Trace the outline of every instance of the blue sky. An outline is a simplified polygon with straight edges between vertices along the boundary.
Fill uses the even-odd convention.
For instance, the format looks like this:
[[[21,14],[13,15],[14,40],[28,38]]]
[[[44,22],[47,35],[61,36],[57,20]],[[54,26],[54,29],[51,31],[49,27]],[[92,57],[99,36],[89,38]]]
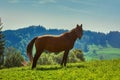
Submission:
[[[32,25],[42,25],[49,29],[49,28],[68,29],[70,30],[76,26],[76,24],[83,24],[83,29],[85,30],[89,30],[98,32],[102,32],[107,33],[110,31],[120,31],[120,0],[0,0],[0,16],[2,19],[4,30],[11,29],[16,29],[26,27]]]

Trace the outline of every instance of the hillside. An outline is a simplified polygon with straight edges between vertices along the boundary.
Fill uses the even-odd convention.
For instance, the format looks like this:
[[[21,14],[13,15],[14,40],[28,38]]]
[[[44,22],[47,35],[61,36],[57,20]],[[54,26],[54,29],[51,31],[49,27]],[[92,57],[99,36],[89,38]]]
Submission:
[[[5,36],[6,43],[6,47],[12,46],[16,48],[21,51],[23,56],[26,58],[27,58],[26,53],[26,47],[29,41],[36,36],[44,35],[47,34],[58,35],[68,31],[69,30],[57,29],[46,29],[45,27],[38,25],[40,26],[31,26],[24,28],[16,30],[7,30],[3,32]],[[83,36],[81,40],[77,40],[75,44],[74,48],[80,49],[84,52],[87,53],[92,51],[90,51],[90,46],[96,45],[96,47],[100,50],[104,48],[108,48],[108,47],[120,49],[120,32],[114,31],[107,34],[94,32],[90,31],[84,31],[83,34]],[[92,52],[93,54],[95,51]],[[120,54],[119,52],[118,54]],[[99,46],[101,47],[98,47]]]
[[[0,72],[0,79],[3,80],[120,80],[120,59],[116,59],[118,60],[108,60],[98,61],[94,61],[78,63],[70,63],[66,66],[68,67],[61,67],[58,65],[42,65],[36,66],[38,67],[34,70],[31,70],[31,66],[22,67],[5,69],[1,69]]]

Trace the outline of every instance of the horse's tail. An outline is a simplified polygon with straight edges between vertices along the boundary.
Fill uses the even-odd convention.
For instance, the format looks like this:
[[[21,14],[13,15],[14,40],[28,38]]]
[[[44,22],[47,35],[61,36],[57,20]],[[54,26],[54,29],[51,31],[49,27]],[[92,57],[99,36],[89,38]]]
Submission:
[[[32,53],[33,45],[35,41],[37,38],[36,36],[35,38],[31,40],[29,44],[27,46],[27,54],[29,58],[31,63],[33,62],[33,58]]]

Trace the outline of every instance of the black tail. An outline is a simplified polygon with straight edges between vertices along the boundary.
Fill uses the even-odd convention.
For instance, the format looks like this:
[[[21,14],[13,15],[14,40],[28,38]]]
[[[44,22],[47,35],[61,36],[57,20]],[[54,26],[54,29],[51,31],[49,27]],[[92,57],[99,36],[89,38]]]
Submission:
[[[33,45],[35,41],[37,38],[36,36],[35,38],[31,40],[29,44],[27,46],[27,54],[29,58],[31,63],[33,62],[33,58],[32,53]]]

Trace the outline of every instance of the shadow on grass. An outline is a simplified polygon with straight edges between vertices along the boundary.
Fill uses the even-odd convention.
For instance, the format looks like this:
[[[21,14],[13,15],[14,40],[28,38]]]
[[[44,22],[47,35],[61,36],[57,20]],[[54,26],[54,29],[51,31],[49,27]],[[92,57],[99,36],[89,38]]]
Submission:
[[[68,65],[67,68],[71,68],[75,67],[80,68],[85,68],[87,66],[81,65]]]
[[[41,71],[50,70],[58,70],[63,68],[60,66],[58,67],[37,67],[36,70],[43,70]]]
[[[87,66],[81,65],[67,65],[66,67],[64,66],[57,66],[47,67],[43,66],[45,67],[41,66],[43,67],[37,67],[36,70],[43,70],[41,71],[54,70],[64,69],[71,68],[76,68],[74,67],[79,68],[85,68]]]

